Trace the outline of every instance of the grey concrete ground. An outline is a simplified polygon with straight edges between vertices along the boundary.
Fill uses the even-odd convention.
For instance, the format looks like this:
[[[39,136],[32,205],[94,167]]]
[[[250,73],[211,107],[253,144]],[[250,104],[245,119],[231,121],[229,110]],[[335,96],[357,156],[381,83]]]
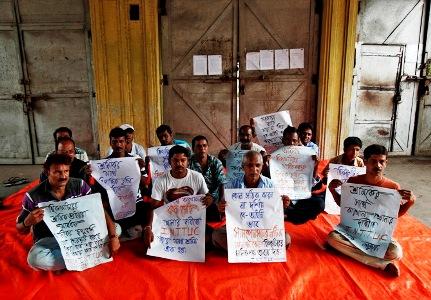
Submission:
[[[424,223],[431,227],[431,157],[426,158],[416,157],[390,157],[386,172],[386,176],[399,183],[402,188],[412,190],[417,198],[415,205],[410,209],[410,214],[421,220]],[[23,185],[8,187],[4,187],[3,181],[14,176],[28,178],[30,181],[39,177],[41,169],[41,165],[0,165],[0,200],[24,187]]]

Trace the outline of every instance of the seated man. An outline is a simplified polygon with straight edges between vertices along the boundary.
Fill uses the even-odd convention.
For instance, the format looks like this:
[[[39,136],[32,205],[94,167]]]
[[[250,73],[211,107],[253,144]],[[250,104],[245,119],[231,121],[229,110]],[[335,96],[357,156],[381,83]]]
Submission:
[[[168,125],[163,124],[159,126],[156,130],[156,134],[160,142],[161,146],[173,145],[177,145],[182,146],[188,149],[191,149],[189,144],[186,141],[173,138],[173,132],[172,128]]]
[[[208,149],[209,147],[207,138],[201,135],[193,138],[192,142],[192,146],[194,154],[191,156],[190,163],[190,169],[201,173],[204,177],[205,181],[210,193],[214,200],[210,207],[208,207],[207,221],[219,221],[219,213],[216,204],[219,200],[220,189],[222,189],[223,185],[226,180],[223,169],[223,165],[219,159],[213,156],[208,154]]]
[[[126,132],[126,145],[125,149],[128,154],[132,156],[136,156],[145,159],[146,155],[146,152],[143,146],[134,142],[134,131],[135,133],[134,127],[128,124],[122,124],[122,125],[118,127],[122,129]],[[111,155],[113,151],[112,148],[109,148],[108,155]]]
[[[362,148],[362,142],[360,138],[351,136],[352,137],[348,137],[344,140],[343,147],[343,154],[330,159],[328,164],[323,172],[324,178],[321,180],[326,183],[329,170],[329,163],[335,164],[339,164],[351,166],[361,167],[365,166],[363,160],[359,156],[360,149]]]
[[[66,199],[88,195],[91,191],[90,187],[81,179],[71,178],[69,176],[71,161],[69,156],[61,154],[53,154],[48,157],[44,165],[46,172],[48,178],[33,189],[27,192],[23,200],[22,210],[17,219],[16,227],[19,233],[26,234],[32,232],[35,243],[28,253],[28,262],[31,267],[38,269],[50,271],[55,271],[65,269],[65,263],[58,243],[43,220],[44,212],[43,208],[38,208],[39,203],[51,201],[61,201]],[[110,240],[109,244],[111,255],[116,253],[120,246],[115,224],[105,211],[105,216]]]
[[[144,203],[141,191],[142,189],[147,187],[148,183],[148,177],[141,176],[140,188],[138,191],[136,202],[136,213],[130,217],[118,220],[116,221],[120,224],[123,233],[121,237],[122,240],[127,240],[136,238],[141,235],[142,229],[142,225],[146,224],[147,222],[149,210],[149,203]],[[112,154],[105,158],[114,158],[135,157],[126,152],[126,131],[118,127],[111,129],[109,136],[111,149],[113,150]],[[113,216],[110,206],[108,195],[106,191],[98,182],[94,182],[92,189],[97,192],[101,193],[104,206],[109,213],[112,218]],[[145,166],[144,160],[138,157],[137,159],[140,169],[144,168]]]
[[[56,154],[62,154],[66,155],[70,157],[72,162],[70,168],[69,175],[70,177],[83,179],[84,181],[88,183],[87,167],[88,169],[87,163],[77,158],[76,157],[75,146],[75,142],[71,138],[66,137],[62,138],[59,138],[56,144]],[[41,182],[47,179],[46,169],[44,168],[40,176],[40,180]]]
[[[298,127],[298,132],[302,145],[307,146],[305,147],[310,147],[315,150],[316,154],[317,158],[318,157],[320,153],[318,145],[312,142],[311,140],[313,136],[313,128],[311,124],[310,123],[302,122]]]
[[[283,134],[282,141],[284,146],[301,146],[302,144],[300,139],[299,138],[298,132],[296,128],[291,126],[288,126],[284,129]]]
[[[415,197],[411,191],[401,189],[399,184],[383,176],[387,163],[387,149],[383,146],[374,144],[367,147],[364,151],[364,157],[366,170],[366,174],[352,177],[348,179],[348,183],[362,184],[398,190],[403,200],[400,206],[398,217],[402,217],[414,203]],[[334,230],[328,236],[328,243],[331,247],[352,258],[370,266],[383,270],[393,276],[399,276],[399,268],[395,261],[401,259],[402,255],[402,248],[394,239],[389,245],[384,258],[375,257],[368,255],[360,250],[341,234]],[[341,185],[341,181],[335,179],[330,182],[328,187],[338,205],[340,205],[341,196],[334,190]]]
[[[55,130],[53,134],[55,143],[56,144],[58,143],[58,139],[61,138],[67,137],[71,139],[72,137],[72,130],[66,127],[60,127]],[[76,158],[77,158],[85,162],[88,162],[88,157],[86,151],[80,148],[76,147],[75,148]],[[48,155],[53,154],[57,151],[55,150],[54,150],[47,154],[46,159]]]
[[[169,154],[169,161],[171,166],[171,170],[162,176],[156,179],[153,186],[151,198],[152,198],[152,208],[154,209],[161,206],[165,203],[169,203],[185,196],[206,194],[202,199],[202,204],[208,208],[214,200],[209,193],[205,180],[201,173],[188,169],[188,167],[190,156],[190,152],[187,148],[177,145],[170,149]],[[150,217],[144,229],[144,239],[145,247],[149,248],[153,238],[152,228],[151,227],[153,215],[153,210],[151,210]]]
[[[244,175],[226,183],[224,187],[226,189],[234,189],[257,188],[273,188],[274,186],[271,179],[261,175],[263,160],[262,156],[259,152],[251,150],[246,153],[243,157],[242,164]],[[226,226],[224,226],[212,232],[212,241],[215,247],[227,250],[227,239]],[[218,203],[220,213],[224,214],[226,206],[226,204],[224,199]],[[287,208],[290,202],[288,196],[282,196],[283,207]],[[286,248],[290,245],[291,240],[289,234],[285,232]]]
[[[343,146],[343,154],[333,158],[329,161],[330,163],[348,165],[352,166],[363,167],[364,165],[363,159],[359,157],[359,153],[361,148],[362,148],[362,141],[357,137],[355,137],[351,136],[353,137],[347,137],[344,141]]]
[[[265,149],[261,146],[260,145],[253,142],[252,143],[253,133],[253,128],[249,125],[244,125],[240,127],[238,136],[239,142],[236,143],[232,145],[227,149],[230,150],[251,150],[259,152],[263,154],[266,153]]]
[[[320,195],[316,195],[312,194],[310,198],[306,199],[296,200],[292,200],[289,205],[285,210],[285,220],[290,222],[294,224],[301,224],[305,223],[310,220],[314,220],[324,209],[325,205],[325,201],[324,194]],[[298,134],[296,127],[288,126],[283,132],[283,136],[282,141],[285,146],[302,146]],[[315,154],[312,158],[316,161],[316,165],[314,171],[313,177],[314,177],[317,169],[317,161]],[[312,189],[314,189],[314,185]]]

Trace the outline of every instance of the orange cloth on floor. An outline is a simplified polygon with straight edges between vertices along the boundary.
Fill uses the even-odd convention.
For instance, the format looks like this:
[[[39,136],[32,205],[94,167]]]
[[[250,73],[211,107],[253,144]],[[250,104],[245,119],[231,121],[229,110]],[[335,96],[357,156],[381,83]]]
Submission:
[[[0,209],[0,294],[2,299],[258,299],[423,299],[431,299],[431,229],[409,216],[402,217],[397,226],[395,237],[403,247],[404,256],[400,263],[401,276],[394,279],[386,276],[383,272],[363,265],[334,251],[324,249],[326,236],[338,222],[338,217],[321,214],[318,219],[299,226],[286,223],[286,228],[292,239],[292,244],[288,251],[287,263],[239,264],[228,264],[226,254],[214,251],[208,251],[205,263],[190,263],[143,256],[140,241],[136,240],[122,243],[119,253],[114,257],[114,261],[80,272],[72,272],[66,271],[58,275],[48,272],[33,271],[27,264],[26,257],[32,243],[30,235],[20,236],[15,229],[15,220],[21,209],[21,202],[24,192],[38,182],[34,182],[22,190],[4,200],[5,208]]]

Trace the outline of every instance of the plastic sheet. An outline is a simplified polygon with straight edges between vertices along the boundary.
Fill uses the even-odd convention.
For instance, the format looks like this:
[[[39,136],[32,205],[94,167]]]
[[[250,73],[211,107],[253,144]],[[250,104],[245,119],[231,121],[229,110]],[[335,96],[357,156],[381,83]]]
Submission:
[[[19,235],[15,228],[15,220],[21,208],[21,200],[25,191],[38,182],[34,182],[22,190],[4,200],[5,208],[0,211],[0,294],[2,299],[266,299],[431,299],[431,229],[409,216],[405,216],[400,219],[395,236],[404,249],[404,258],[400,261],[401,277],[393,279],[387,276],[381,271],[368,267],[338,253],[324,248],[326,236],[338,222],[338,217],[321,214],[317,220],[298,226],[286,223],[286,229],[292,237],[292,244],[288,251],[288,261],[284,263],[244,264],[228,264],[226,254],[213,250],[207,252],[205,263],[194,263],[180,262],[144,256],[141,242],[137,240],[122,243],[120,251],[113,261],[82,272],[64,272],[60,274],[36,271],[30,268],[26,261],[27,253],[32,244],[32,237]]]

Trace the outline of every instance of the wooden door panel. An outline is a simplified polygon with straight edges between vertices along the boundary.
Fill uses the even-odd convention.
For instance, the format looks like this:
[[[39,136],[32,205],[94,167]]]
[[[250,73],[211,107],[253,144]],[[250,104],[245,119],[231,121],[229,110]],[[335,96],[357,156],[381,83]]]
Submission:
[[[241,83],[244,93],[240,94],[240,125],[249,123],[249,118],[282,110],[289,110],[295,126],[304,121],[313,121],[315,114],[315,105],[316,87],[312,82],[311,78],[313,74],[317,74],[317,46],[314,42],[318,41],[316,28],[318,18],[314,10],[314,1],[283,1],[273,0],[269,1],[241,0],[239,13],[240,23],[239,37],[240,71]],[[261,50],[288,49],[297,49],[304,48],[304,68],[295,69],[255,71],[246,70],[246,52],[257,52]]]
[[[177,0],[167,2],[167,17],[162,17],[162,43],[163,73],[167,75],[168,85],[164,85],[164,106],[163,110],[164,122],[170,125],[176,133],[176,137],[184,139],[190,142],[194,136],[202,134],[208,138],[211,152],[216,153],[232,143],[232,133],[235,127],[236,108],[235,103],[236,84],[232,75],[236,61],[235,49],[236,43],[234,32],[235,1],[207,1],[204,6],[201,2],[187,0]],[[193,76],[193,55],[217,55],[222,55],[222,67],[224,76]]]

